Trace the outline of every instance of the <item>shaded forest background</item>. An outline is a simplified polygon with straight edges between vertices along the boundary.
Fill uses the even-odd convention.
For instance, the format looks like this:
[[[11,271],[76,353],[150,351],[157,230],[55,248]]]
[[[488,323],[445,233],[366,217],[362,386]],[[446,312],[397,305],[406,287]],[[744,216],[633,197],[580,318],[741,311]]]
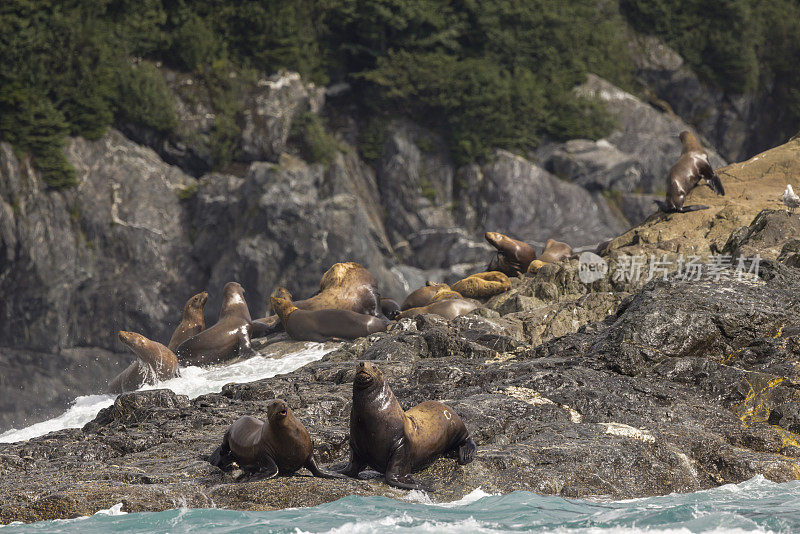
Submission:
[[[790,118],[800,120],[800,0],[574,0],[566,1],[530,0],[293,0],[198,0],[5,0],[0,7],[0,140],[11,142],[18,152],[30,155],[51,188],[67,187],[75,183],[75,172],[61,151],[68,135],[98,138],[114,122],[134,123],[168,135],[178,121],[167,87],[157,65],[195,74],[209,86],[215,109],[213,136],[218,166],[234,158],[238,108],[237,83],[285,68],[300,72],[304,78],[323,85],[347,82],[364,118],[358,147],[365,160],[375,159],[387,117],[405,115],[444,134],[458,164],[482,159],[493,147],[525,150],[536,146],[543,139],[599,138],[611,128],[610,119],[596,103],[575,97],[572,90],[591,71],[634,93],[637,89],[627,43],[627,28],[658,36],[679,52],[705,83],[733,94],[764,91],[779,95]],[[318,116],[308,113],[297,122],[303,136],[323,139],[325,129]],[[311,142],[319,153],[325,146]]]

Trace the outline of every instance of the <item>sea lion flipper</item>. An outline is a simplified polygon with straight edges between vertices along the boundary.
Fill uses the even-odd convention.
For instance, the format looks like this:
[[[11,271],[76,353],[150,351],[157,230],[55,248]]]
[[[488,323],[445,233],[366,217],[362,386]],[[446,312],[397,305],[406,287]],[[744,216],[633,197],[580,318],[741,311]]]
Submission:
[[[254,472],[251,478],[255,480],[262,479],[270,479],[275,477],[279,474],[279,469],[273,458],[267,454],[264,454],[260,460],[257,471]]]
[[[208,459],[208,462],[224,471],[229,470],[230,466],[235,460],[228,445],[227,436],[226,434],[221,445],[212,453]]]
[[[347,478],[347,476],[343,474],[338,473],[320,469],[317,465],[312,455],[306,463],[305,466],[315,477],[333,479],[340,479]]]
[[[392,448],[389,458],[385,475],[386,482],[390,485],[401,489],[430,491],[430,489],[417,482],[409,473],[410,467],[412,463],[410,456],[410,448],[405,437],[403,437],[396,442]]]
[[[477,448],[476,444],[471,438],[467,438],[458,448],[458,463],[461,465],[465,465],[472,462],[474,459]]]
[[[350,442],[350,457],[348,463],[341,468],[331,468],[335,472],[341,474],[347,477],[357,478],[359,473],[361,472],[366,464],[359,456],[355,449],[352,439]]]
[[[706,184],[717,194],[721,196],[725,196],[725,191],[723,186],[719,177],[715,172],[711,177],[706,179]]]

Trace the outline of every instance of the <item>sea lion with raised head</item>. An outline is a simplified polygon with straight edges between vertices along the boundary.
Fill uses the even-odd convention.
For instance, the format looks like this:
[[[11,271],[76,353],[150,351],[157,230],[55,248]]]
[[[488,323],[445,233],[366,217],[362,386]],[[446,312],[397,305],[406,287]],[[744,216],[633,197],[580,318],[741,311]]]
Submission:
[[[441,316],[448,320],[451,320],[458,316],[463,315],[471,311],[480,307],[480,304],[474,301],[461,298],[452,298],[436,301],[424,306],[412,308],[403,311],[397,316],[397,320],[405,318],[412,318],[422,314],[433,314]]]
[[[232,424],[225,432],[222,443],[211,455],[207,461],[223,470],[228,470],[235,461],[243,471],[266,478],[292,474],[302,467],[306,467],[314,476],[324,478],[342,478],[342,475],[321,470],[314,461],[312,440],[304,425],[295,417],[285,400],[276,399],[268,405],[266,422],[250,416],[243,416]]]
[[[465,298],[487,298],[507,291],[511,289],[511,283],[507,275],[499,271],[490,271],[471,275],[457,282],[451,286],[452,290],[457,292]]]
[[[722,183],[709,162],[707,153],[694,135],[686,130],[679,135],[682,145],[682,153],[678,160],[670,169],[667,181],[666,201],[654,201],[662,212],[669,213],[682,213],[707,209],[709,206],[699,205],[684,206],[686,196],[703,180],[716,194],[724,196],[725,192]]]
[[[538,259],[546,263],[554,263],[566,258],[570,258],[573,254],[572,248],[566,243],[557,241],[553,239],[549,239],[546,243],[543,253]]]
[[[173,351],[161,344],[136,333],[124,331],[120,331],[118,335],[121,342],[134,352],[137,357],[136,361],[131,364],[121,373],[110,382],[107,391],[108,393],[115,394],[136,390],[145,384],[154,384],[158,381],[166,380],[179,376],[179,368],[178,361]]]
[[[476,446],[460,417],[449,406],[437,401],[426,401],[404,412],[379,368],[370,362],[361,362],[357,365],[353,385],[353,394],[350,421],[350,456],[347,465],[337,471],[349,477],[356,477],[367,465],[384,474],[387,484],[404,489],[425,489],[409,474],[424,467],[443,454],[456,454],[460,465],[469,464],[475,458]]]
[[[182,342],[199,333],[205,329],[204,312],[204,307],[208,298],[208,292],[202,292],[191,297],[186,303],[183,311],[182,320],[173,333],[167,347],[174,352]]]
[[[319,293],[307,299],[292,302],[297,308],[310,311],[328,309],[337,309],[348,310],[361,314],[371,315],[377,317],[381,317],[380,295],[376,278],[365,268],[357,263],[349,262],[335,264],[324,273],[321,279]],[[287,296],[278,294],[281,299]]]
[[[252,353],[250,341],[251,317],[244,296],[244,290],[241,285],[235,282],[228,282],[223,289],[223,298],[219,318],[216,324],[181,343],[176,350],[176,355],[182,363],[193,365],[205,365],[218,363]]]
[[[430,303],[435,295],[442,289],[450,289],[449,285],[444,283],[439,283],[428,281],[426,285],[414,291],[408,295],[401,306],[401,310],[405,310],[426,305]]]
[[[386,330],[388,319],[341,309],[301,310],[285,299],[278,297],[270,297],[271,307],[280,319],[287,334],[294,340],[305,341],[323,342],[332,339],[345,339],[350,340],[367,336],[373,333]]]
[[[498,250],[495,257],[491,260],[487,269],[489,271],[499,271],[509,276],[516,276],[526,272],[529,264],[536,258],[536,253],[534,248],[526,243],[517,240],[496,232],[485,232],[485,238],[490,244]]]

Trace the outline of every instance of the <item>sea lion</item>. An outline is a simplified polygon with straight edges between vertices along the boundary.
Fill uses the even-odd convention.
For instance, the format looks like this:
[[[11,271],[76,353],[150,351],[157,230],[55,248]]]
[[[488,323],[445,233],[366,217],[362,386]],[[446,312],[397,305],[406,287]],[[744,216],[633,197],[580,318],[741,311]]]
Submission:
[[[361,470],[368,465],[384,474],[387,484],[404,489],[425,489],[409,475],[422,468],[444,453],[457,453],[459,465],[469,464],[475,457],[476,446],[460,417],[449,406],[437,401],[426,401],[404,412],[379,368],[370,362],[361,362],[357,365],[353,385],[353,396],[350,420],[350,457],[346,466],[337,471],[349,477],[357,477]]]
[[[528,269],[528,273],[533,273],[545,265],[547,265],[547,263],[537,259],[538,260],[533,260],[529,265]]]
[[[566,243],[560,242],[550,238],[546,243],[543,253],[538,259],[547,263],[554,263],[560,261],[565,258],[570,258],[573,254],[572,248]]]
[[[365,337],[373,333],[385,330],[388,323],[386,319],[342,309],[301,310],[288,301],[278,297],[271,297],[270,301],[272,309],[279,317],[287,334],[294,340],[321,342],[335,338],[352,340],[361,337]]]
[[[251,353],[250,334],[252,328],[250,314],[244,298],[244,290],[241,285],[235,282],[228,282],[223,289],[223,299],[218,322],[209,328],[190,338],[179,345],[176,351],[176,355],[182,363],[197,365],[204,365],[213,364]]]
[[[471,275],[457,282],[451,286],[453,291],[460,293],[465,298],[487,298],[507,291],[511,289],[511,283],[507,275],[499,271],[490,271]]]
[[[516,276],[526,272],[529,264],[537,257],[534,248],[526,243],[511,238],[502,234],[495,232],[486,232],[485,237],[488,242],[497,249],[497,253],[490,263],[487,269],[489,271],[499,271],[509,276]]]
[[[462,299],[452,299],[440,300],[432,303],[425,306],[417,307],[405,310],[398,315],[397,319],[410,318],[423,314],[435,314],[451,320],[460,315],[465,314],[481,306],[474,301],[461,298]]]
[[[172,350],[157,342],[151,340],[137,333],[120,331],[118,335],[121,342],[125,344],[137,356],[137,360],[111,381],[106,392],[113,394],[118,394],[130,391],[134,391],[146,383],[151,385],[159,381],[167,380],[179,376],[179,367],[177,358]]]
[[[175,330],[168,344],[168,348],[174,352],[182,342],[199,333],[205,329],[204,312],[204,307],[208,298],[208,292],[202,292],[191,297],[185,305],[181,322]]]
[[[314,476],[324,478],[342,478],[342,475],[321,470],[314,461],[312,440],[304,425],[296,418],[284,400],[276,399],[268,405],[266,422],[250,416],[244,416],[237,420],[226,430],[222,443],[211,455],[208,462],[224,470],[228,470],[235,461],[243,471],[271,479],[279,474],[290,475],[305,466]]]
[[[365,267],[353,262],[336,263],[323,274],[320,284],[320,291],[315,295],[307,299],[291,302],[298,308],[310,311],[328,309],[337,309],[348,310],[361,314],[371,315],[377,317],[381,317],[380,295],[376,278]],[[277,294],[278,298],[285,298],[285,295]]]
[[[449,285],[444,283],[437,283],[428,281],[426,286],[419,288],[408,295],[401,306],[401,310],[406,310],[417,307],[424,306],[430,303],[432,299],[440,289],[449,289]]]
[[[682,153],[678,160],[670,169],[667,181],[666,201],[654,201],[662,212],[669,213],[676,212],[680,213],[708,209],[708,206],[701,205],[683,206],[684,202],[689,192],[697,186],[701,179],[718,195],[724,196],[725,192],[722,183],[709,162],[707,153],[693,134],[687,130],[679,135],[682,145]]]
[[[381,298],[381,311],[383,315],[387,318],[391,320],[395,319],[398,314],[400,313],[401,309],[400,305],[394,300],[389,298]]]

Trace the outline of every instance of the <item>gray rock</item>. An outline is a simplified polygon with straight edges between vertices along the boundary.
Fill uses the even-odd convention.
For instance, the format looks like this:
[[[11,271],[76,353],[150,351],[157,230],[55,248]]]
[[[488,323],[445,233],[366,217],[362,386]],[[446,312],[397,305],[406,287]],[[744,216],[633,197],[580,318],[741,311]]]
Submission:
[[[677,136],[684,130],[689,130],[698,135],[696,131],[679,117],[657,110],[639,99],[597,76],[590,74],[585,83],[576,90],[577,94],[599,99],[604,105],[616,122],[616,126],[606,140],[622,152],[638,161],[643,173],[640,183],[641,192],[650,193],[666,191],[666,181],[669,170],[681,154],[681,143]],[[704,143],[711,165],[715,168],[725,165],[725,161],[717,154],[712,145]]]
[[[566,242],[575,247],[597,243],[617,234],[624,229],[623,223],[612,213],[605,199],[600,195],[593,195],[582,187],[560,180],[540,167],[524,158],[502,150],[496,150],[489,162],[482,166],[474,164],[460,169],[456,179],[460,186],[456,216],[458,222],[479,235],[488,230],[500,232],[531,243],[543,243],[551,238]]]
[[[622,152],[606,140],[595,141],[580,139],[575,139],[562,144],[558,143],[545,144],[536,151],[537,160],[544,162],[545,169],[554,174],[593,191],[601,190],[627,192],[645,189],[645,174],[638,161],[630,155]]]

